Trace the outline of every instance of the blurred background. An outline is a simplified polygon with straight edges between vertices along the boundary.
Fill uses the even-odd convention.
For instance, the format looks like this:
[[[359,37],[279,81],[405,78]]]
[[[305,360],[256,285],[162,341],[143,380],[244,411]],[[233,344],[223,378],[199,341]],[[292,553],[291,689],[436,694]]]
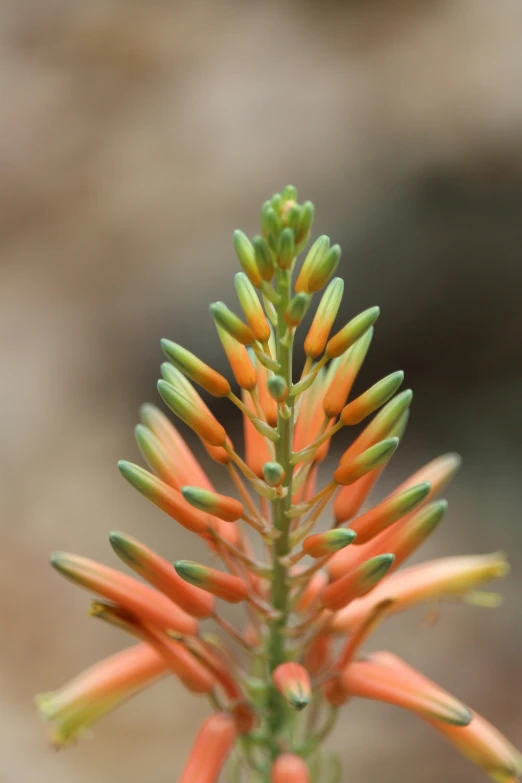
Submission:
[[[260,203],[289,182],[316,204],[316,234],[326,232],[345,249],[340,272],[347,280],[343,318],[378,303],[382,312],[361,387],[401,367],[416,395],[408,433],[379,490],[382,494],[420,464],[446,450],[458,450],[465,464],[449,494],[450,514],[422,556],[506,550],[515,568],[501,588],[507,600],[497,612],[447,605],[436,628],[423,628],[422,612],[389,621],[373,644],[395,650],[489,718],[521,746],[521,475],[522,111],[522,4],[517,0],[360,0],[352,2],[117,0],[0,1],[0,299],[3,421],[0,453],[4,527],[0,572],[3,635],[0,677],[0,783],[62,783],[174,781],[206,706],[172,682],[146,693],[96,726],[93,738],[66,752],[54,754],[31,701],[34,692],[56,688],[91,662],[123,646],[127,640],[86,616],[87,595],[62,581],[47,565],[48,551],[61,548],[117,564],[106,539],[109,529],[124,529],[171,558],[204,556],[191,537],[129,489],[116,470],[117,458],[139,459],[132,435],[140,402],[158,400],[155,388],[163,335],[182,343],[222,370],[226,366],[206,308],[209,300],[222,299],[234,306],[232,230],[257,233]],[[356,783],[435,783],[443,779],[476,783],[486,778],[414,717],[371,703],[352,703],[329,742],[344,757],[347,779]],[[220,410],[232,434],[239,425],[233,411]]]

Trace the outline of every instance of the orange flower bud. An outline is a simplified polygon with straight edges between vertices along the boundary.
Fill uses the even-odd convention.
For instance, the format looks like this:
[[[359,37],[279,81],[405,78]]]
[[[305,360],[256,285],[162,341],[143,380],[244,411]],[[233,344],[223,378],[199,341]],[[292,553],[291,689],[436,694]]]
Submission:
[[[265,343],[270,339],[271,333],[271,329],[258,296],[251,282],[244,273],[238,273],[235,277],[235,286],[239,301],[244,314],[250,328],[258,341]]]
[[[340,677],[336,676],[326,682],[322,689],[325,700],[332,706],[337,708],[345,704],[349,697],[348,694],[343,685]]]
[[[256,366],[258,378],[258,385],[259,401],[268,424],[273,427],[277,427],[278,415],[278,408],[276,400],[271,394],[268,387],[268,374],[266,369],[259,361]],[[288,394],[288,387],[286,391]]]
[[[309,704],[311,696],[311,686],[309,674],[303,666],[294,662],[286,662],[281,664],[273,671],[272,675],[275,686],[291,707],[299,711]]]
[[[204,471],[185,441],[171,422],[155,405],[145,404],[140,408],[140,417],[142,422],[158,439],[168,456],[171,473],[170,480],[175,489],[179,490],[182,485],[191,484],[212,490],[212,485]]]
[[[195,562],[186,560],[179,560],[174,565],[178,575],[190,583],[197,586],[230,603],[236,603],[245,600],[249,592],[248,584],[241,578],[209,568]]]
[[[210,520],[208,516],[190,506],[184,499],[181,494],[140,467],[123,460],[118,463],[118,468],[125,479],[145,497],[190,531],[201,535],[207,533],[210,528]]]
[[[217,783],[220,773],[236,739],[236,729],[234,720],[231,716],[224,713],[217,713],[206,719],[199,731],[188,758],[180,777],[177,783]]]
[[[224,429],[208,411],[196,405],[193,401],[179,393],[175,388],[165,381],[161,380],[157,384],[160,395],[166,404],[173,412],[202,438],[215,446],[222,446],[226,441],[226,433]]]
[[[302,546],[304,551],[310,556],[314,558],[320,558],[342,549],[348,545],[356,538],[356,534],[351,530],[341,528],[327,531],[322,533],[311,535],[304,539]]]
[[[404,374],[401,370],[389,375],[377,383],[343,408],[340,417],[341,422],[346,426],[352,426],[358,424],[365,418],[370,415],[390,399],[401,384],[404,378]]]
[[[238,385],[242,388],[248,390],[252,390],[257,384],[257,374],[253,364],[244,345],[238,342],[216,323],[216,325],[219,337]]]
[[[350,462],[341,463],[334,473],[334,479],[338,484],[345,485],[351,484],[383,463],[389,460],[395,451],[399,443],[399,439],[396,437],[381,441],[360,454]]]
[[[166,356],[179,371],[183,373],[204,388],[210,393],[218,397],[227,396],[230,392],[230,385],[227,379],[219,373],[211,368],[191,352],[176,343],[166,339],[161,339],[161,346]]]
[[[437,458],[428,463],[413,474],[395,490],[395,493],[403,491],[421,482],[429,482],[431,487],[430,491],[424,501],[432,499],[434,495],[438,494],[453,478],[461,465],[462,461],[459,455],[454,453],[448,453]]]
[[[364,544],[375,536],[413,510],[425,500],[431,489],[431,485],[426,481],[399,492],[394,493],[381,503],[355,519],[350,524],[350,528],[357,533],[356,545]]]
[[[47,719],[53,722],[52,740],[56,747],[63,748],[73,743],[98,720],[121,704],[147,687],[166,674],[167,668],[163,658],[153,649],[144,643],[140,643],[104,659],[90,667],[58,690],[37,695],[35,701],[39,709]]]
[[[325,354],[331,359],[341,356],[347,350],[373,325],[379,316],[380,312],[379,307],[372,307],[361,313],[354,318],[330,339],[326,345]]]
[[[128,576],[86,558],[66,553],[58,552],[51,555],[51,565],[64,576],[83,587],[117,604],[143,622],[149,622],[162,629],[175,631],[189,635],[197,634],[197,621],[164,595]]]
[[[254,343],[256,338],[250,327],[243,323],[240,318],[233,313],[223,302],[216,302],[210,305],[210,311],[216,324],[218,324],[233,338],[244,345],[250,345]]]
[[[326,608],[335,611],[341,609],[353,600],[369,592],[385,575],[393,564],[394,554],[382,554],[367,561],[355,569],[329,584],[324,590],[321,596],[321,600]]]
[[[467,726],[471,719],[470,711],[459,701],[428,679],[416,672],[413,676],[409,672],[377,664],[371,660],[357,661],[350,664],[341,674],[342,685],[347,693],[352,696],[385,702],[416,712],[422,716],[459,726]]]
[[[329,284],[322,297],[304,343],[304,348],[307,355],[312,358],[318,357],[322,352],[325,346],[334,321],[339,309],[343,293],[344,283],[341,278],[334,278]]]
[[[184,498],[191,506],[215,516],[224,521],[229,522],[235,522],[243,516],[244,512],[243,505],[235,499],[206,489],[202,489],[197,487],[186,486],[181,489]]]
[[[330,418],[334,418],[342,412],[368,351],[373,337],[373,329],[371,326],[344,355],[332,363],[332,368],[328,375],[329,384],[323,400],[323,407],[325,415]]]
[[[209,593],[189,584],[178,575],[172,564],[165,560],[136,539],[126,534],[113,532],[109,537],[110,542],[117,555],[138,574],[154,587],[173,601],[191,616],[198,618],[207,618],[213,613],[215,606],[215,599]]]
[[[272,767],[271,774],[271,779],[272,783],[309,783],[310,779],[307,765],[302,758],[290,753],[283,753],[277,758]]]

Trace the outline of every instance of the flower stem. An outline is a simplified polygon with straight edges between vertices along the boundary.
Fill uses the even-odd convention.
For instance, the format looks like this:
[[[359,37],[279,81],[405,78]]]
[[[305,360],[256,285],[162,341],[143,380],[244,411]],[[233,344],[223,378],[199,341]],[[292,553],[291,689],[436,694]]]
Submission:
[[[271,587],[271,605],[280,615],[269,623],[269,635],[267,645],[268,668],[270,673],[281,663],[286,660],[285,637],[284,631],[288,625],[289,609],[289,592],[290,588],[288,569],[280,560],[290,553],[290,521],[286,514],[292,504],[292,490],[293,468],[291,462],[293,438],[293,400],[289,400],[291,416],[282,416],[281,405],[278,411],[278,432],[280,436],[275,446],[275,458],[285,471],[283,486],[287,491],[283,496],[272,501],[273,515],[273,525],[281,534],[272,545],[273,565]],[[277,358],[281,374],[290,389],[292,381],[292,343],[287,344],[282,339],[288,329],[283,318],[291,296],[291,279],[289,270],[279,270],[277,274],[277,291],[278,295],[276,336]],[[272,684],[269,696],[268,730],[271,753],[274,758],[278,753],[277,739],[286,720],[287,708],[278,692]]]

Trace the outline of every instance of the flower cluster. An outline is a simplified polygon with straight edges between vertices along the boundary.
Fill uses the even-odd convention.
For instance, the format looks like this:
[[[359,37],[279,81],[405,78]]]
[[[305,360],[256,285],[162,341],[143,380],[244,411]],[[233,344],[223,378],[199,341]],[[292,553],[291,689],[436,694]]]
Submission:
[[[219,494],[177,429],[157,406],[144,405],[136,432],[137,444],[150,471],[124,460],[118,467],[126,480],[152,503],[208,545],[216,568],[186,560],[171,562],[126,533],[111,532],[110,543],[117,556],[139,579],[74,554],[54,553],[50,563],[65,577],[96,595],[89,612],[139,640],[126,650],[100,662],[58,690],[36,697],[41,711],[54,723],[53,740],[58,747],[69,744],[116,706],[164,676],[172,673],[189,691],[208,697],[212,713],[201,727],[179,780],[183,783],[215,783],[226,765],[226,781],[339,782],[341,774],[337,760],[322,748],[342,706],[357,697],[388,702],[416,713],[499,783],[514,781],[522,771],[522,756],[486,720],[390,652],[360,653],[370,633],[385,619],[414,605],[457,599],[484,605],[496,603],[496,594],[482,592],[483,583],[506,574],[509,568],[501,553],[456,557],[400,568],[438,526],[447,512],[447,502],[438,498],[459,467],[459,456],[447,453],[422,467],[376,505],[364,510],[370,492],[399,445],[407,424],[413,392],[400,390],[404,373],[396,371],[354,397],[351,392],[371,343],[379,308],[368,308],[332,334],[343,293],[343,280],[334,276],[342,251],[323,235],[312,244],[292,284],[297,257],[308,244],[314,212],[311,202],[298,203],[296,189],[289,186],[262,205],[261,234],[250,240],[240,231],[234,233],[234,246],[242,269],[234,281],[243,318],[218,301],[209,308],[240,394],[236,394],[226,378],[179,344],[164,339],[159,394],[169,410],[199,437],[210,458],[223,466],[232,494]],[[231,401],[244,415],[244,452],[239,452],[196,388]],[[326,458],[333,435],[355,432],[325,486],[316,488],[318,466]],[[298,380],[291,365],[295,336],[315,294],[325,288],[304,340],[305,362]],[[236,629],[222,614],[220,601],[244,605],[245,626]],[[332,520],[327,531],[313,532],[320,517]]]

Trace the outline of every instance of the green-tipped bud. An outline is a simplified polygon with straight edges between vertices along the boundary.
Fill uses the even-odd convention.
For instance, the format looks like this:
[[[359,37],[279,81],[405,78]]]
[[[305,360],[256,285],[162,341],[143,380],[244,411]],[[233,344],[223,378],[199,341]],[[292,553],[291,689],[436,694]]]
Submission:
[[[356,537],[356,533],[353,530],[344,528],[337,528],[322,533],[311,535],[304,539],[303,544],[303,550],[310,556],[314,558],[321,558],[342,549],[353,542]]]
[[[212,491],[192,486],[185,486],[180,489],[184,498],[191,506],[228,522],[235,522],[243,516],[244,512],[243,505],[235,499]]]
[[[141,452],[145,460],[151,469],[157,474],[159,478],[169,484],[173,483],[173,478],[172,462],[159,439],[145,426],[138,424],[135,429],[135,437]]]
[[[289,201],[297,202],[298,194],[296,187],[292,185],[288,185],[284,187],[281,193],[281,199],[283,203]]]
[[[358,340],[375,322],[379,316],[380,312],[379,307],[372,307],[359,314],[329,340],[326,346],[326,355],[331,359],[340,356]]]
[[[235,339],[243,345],[251,345],[256,339],[254,334],[250,328],[222,302],[216,302],[210,305],[210,311],[215,322],[227,331]]]
[[[290,205],[286,212],[283,216],[283,221],[286,225],[286,227],[291,228],[296,236],[298,232],[302,216],[303,209],[299,204],[288,202]]]
[[[395,560],[394,553],[385,553],[372,558],[330,583],[324,590],[321,597],[324,606],[332,611],[338,611],[357,598],[361,597],[370,591],[389,571]]]
[[[337,268],[341,255],[341,249],[339,245],[333,245],[321,262],[314,265],[310,272],[307,283],[307,290],[311,293],[319,291],[325,286]]]
[[[306,355],[312,358],[316,358],[323,351],[331,329],[339,309],[344,289],[344,281],[340,278],[334,278],[330,283],[323,294],[304,344]]]
[[[276,667],[272,674],[273,680],[277,689],[286,700],[291,707],[299,711],[308,705],[310,701],[312,689],[309,675],[306,669],[300,664],[293,662],[285,662]],[[290,780],[290,778],[285,778],[285,780]],[[301,777],[301,782],[305,779]]]
[[[267,380],[267,388],[272,398],[278,402],[284,402],[288,396],[289,391],[288,386],[284,378],[279,375],[274,375]]]
[[[407,489],[392,494],[381,503],[363,514],[350,523],[350,528],[357,533],[357,544],[363,544],[370,540],[420,505],[430,493],[431,487],[430,482],[422,482]]]
[[[314,270],[322,265],[328,254],[330,247],[330,239],[325,235],[321,235],[314,243],[310,249],[305,259],[295,284],[295,288],[296,292],[303,292],[308,293],[310,290],[308,285],[310,276]]]
[[[279,486],[285,478],[285,472],[282,466],[277,462],[271,461],[265,463],[262,469],[265,480],[269,486],[274,487]]]
[[[291,267],[296,255],[294,233],[291,227],[286,227],[280,234],[277,258],[278,266],[283,269],[287,269]]]
[[[438,526],[447,512],[448,508],[448,504],[446,500],[440,500],[429,503],[419,510],[409,519],[404,524],[397,532],[392,544],[396,559],[396,567],[400,565],[417,550]],[[395,532],[393,528],[389,531],[389,535]]]
[[[268,341],[271,335],[271,330],[258,296],[251,282],[245,274],[241,273],[235,274],[235,285],[238,298],[242,309],[249,325],[256,339],[263,343]]]
[[[233,235],[233,242],[236,253],[242,268],[253,285],[259,288],[261,284],[261,275],[256,262],[254,249],[252,244],[246,235],[241,230],[236,230]]]
[[[209,411],[197,405],[191,400],[181,394],[172,386],[165,381],[161,380],[158,383],[158,390],[162,398],[171,411],[190,427],[204,440],[214,446],[223,446],[226,442],[226,432]]]
[[[269,282],[273,277],[275,270],[275,263],[274,254],[265,240],[260,236],[255,236],[252,241],[252,244],[254,248],[255,260],[261,276],[263,280]]]
[[[261,221],[262,233],[265,239],[271,247],[275,250],[277,247],[278,238],[281,231],[281,222],[277,213],[270,202],[268,200],[263,206],[261,214]]]
[[[164,353],[176,368],[215,396],[227,396],[230,392],[230,385],[227,379],[209,366],[192,353],[178,344],[166,339],[161,339],[161,346]]]
[[[309,294],[305,293],[297,293],[289,303],[286,311],[284,315],[284,318],[287,325],[293,328],[297,327],[301,322],[311,302],[311,298]]]
[[[379,408],[390,399],[400,386],[404,378],[404,371],[397,371],[384,378],[343,408],[340,417],[342,423],[346,426],[356,425]]]
[[[283,201],[283,198],[281,193],[275,193],[270,200],[270,203],[274,209],[278,214],[280,214]]]
[[[206,590],[216,596],[231,603],[236,603],[245,599],[248,595],[249,591],[248,584],[240,578],[205,566],[195,562],[186,560],[181,560],[174,563],[174,567],[179,576],[189,583]]]
[[[296,243],[299,249],[307,242],[311,229],[314,217],[314,205],[309,200],[302,205],[298,228],[296,234]]]
[[[399,441],[399,437],[392,437],[382,441],[369,448],[353,459],[340,464],[333,476],[335,482],[342,485],[347,485],[352,483],[367,473],[373,470],[389,460],[397,448]]]

